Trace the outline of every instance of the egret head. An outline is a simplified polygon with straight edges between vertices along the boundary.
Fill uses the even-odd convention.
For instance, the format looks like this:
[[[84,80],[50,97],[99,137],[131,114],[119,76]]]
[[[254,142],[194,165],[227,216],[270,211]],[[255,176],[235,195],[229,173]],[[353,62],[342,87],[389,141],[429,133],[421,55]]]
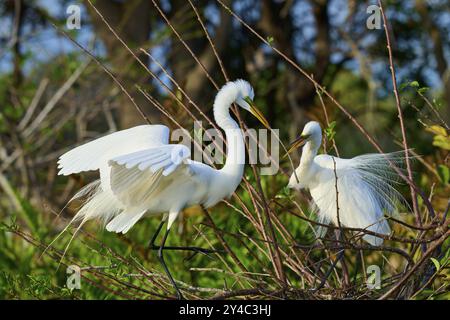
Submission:
[[[256,106],[253,101],[254,97],[254,91],[251,85],[247,81],[239,79],[233,82],[236,87],[238,93],[237,97],[236,102],[240,107],[248,111],[254,115],[266,128],[270,129],[270,125],[261,112]]]
[[[237,104],[241,107],[246,110],[249,110],[251,106],[247,101],[248,100],[253,101],[254,97],[254,90],[250,83],[244,80],[240,79],[237,80],[233,82],[237,90],[238,94],[236,101]]]
[[[309,121],[305,126],[302,132],[301,136],[303,136],[306,140],[310,140],[318,143],[319,144],[321,143],[322,135],[322,131],[321,127],[319,123],[315,121]]]
[[[309,121],[305,126],[301,134],[296,140],[292,142],[290,148],[289,148],[287,153],[289,153],[295,149],[300,147],[302,146],[308,142],[310,142],[316,147],[320,146],[322,138],[322,131],[321,127],[319,123],[315,121]]]

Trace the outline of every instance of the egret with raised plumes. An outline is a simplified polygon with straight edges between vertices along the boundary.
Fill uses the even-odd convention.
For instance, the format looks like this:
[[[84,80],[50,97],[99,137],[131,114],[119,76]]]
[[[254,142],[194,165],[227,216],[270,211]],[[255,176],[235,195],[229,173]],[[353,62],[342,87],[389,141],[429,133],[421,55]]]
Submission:
[[[227,159],[220,171],[200,162],[190,160],[190,148],[180,144],[169,144],[169,128],[163,125],[142,125],[110,134],[75,148],[61,156],[58,162],[61,175],[68,175],[85,171],[98,170],[100,174],[100,179],[83,188],[72,199],[86,197],[86,200],[71,222],[80,221],[79,228],[88,220],[98,218],[106,221],[106,229],[111,232],[125,233],[144,216],[164,213],[162,221],[151,241],[151,249],[158,249],[158,257],[179,298],[183,297],[164,260],[163,251],[171,226],[183,209],[198,204],[208,209],[223,199],[230,197],[242,180],[245,162],[245,147],[243,135],[238,124],[231,116],[229,110],[233,103],[250,112],[268,128],[268,122],[253,104],[254,92],[250,84],[242,79],[225,84],[218,93],[214,102],[214,118],[218,126],[224,130],[227,143]],[[155,239],[166,221],[167,228],[159,246],[154,244]],[[171,247],[171,249],[180,249],[207,252],[207,250],[193,247]]]
[[[306,124],[299,138],[293,142],[288,153],[297,148],[303,146],[300,163],[290,178],[288,187],[292,188],[309,190],[317,212],[319,223],[326,224],[332,223],[336,226],[363,229],[382,235],[389,235],[391,231],[384,214],[391,215],[396,211],[397,206],[403,199],[399,192],[393,187],[398,180],[398,175],[391,165],[400,166],[405,160],[404,152],[364,154],[350,159],[345,159],[325,154],[317,155],[322,142],[322,130],[318,122],[312,121]],[[373,234],[364,234],[363,239],[374,246],[383,244],[383,239]],[[326,227],[319,230],[326,231]],[[319,235],[324,233],[319,231]]]

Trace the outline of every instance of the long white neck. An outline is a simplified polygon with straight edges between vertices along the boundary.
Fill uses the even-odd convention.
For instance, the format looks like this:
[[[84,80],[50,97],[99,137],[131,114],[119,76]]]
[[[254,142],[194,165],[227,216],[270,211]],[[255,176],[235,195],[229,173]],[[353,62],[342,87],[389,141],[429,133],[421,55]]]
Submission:
[[[302,152],[300,163],[300,165],[306,165],[311,163],[317,154],[320,147],[320,142],[318,143],[313,140],[309,140],[304,146]]]
[[[228,83],[220,90],[216,97],[214,104],[214,118],[219,127],[223,129],[225,132],[227,143],[227,158],[224,166],[220,171],[234,180],[233,182],[239,184],[242,178],[245,164],[245,146],[242,131],[236,122],[230,115],[229,110],[232,104],[237,100],[239,92],[233,83]]]

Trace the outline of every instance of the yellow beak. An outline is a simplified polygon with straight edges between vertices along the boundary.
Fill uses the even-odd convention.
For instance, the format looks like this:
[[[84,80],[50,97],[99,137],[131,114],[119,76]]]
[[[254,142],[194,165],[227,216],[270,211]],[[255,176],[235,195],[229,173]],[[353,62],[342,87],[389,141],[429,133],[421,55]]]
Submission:
[[[283,158],[287,156],[289,154],[294,150],[298,148],[303,146],[308,140],[310,136],[311,135],[300,135],[297,139],[292,142],[287,152],[284,156]]]
[[[264,126],[268,129],[270,129],[270,126],[268,122],[265,118],[262,113],[255,105],[251,105],[250,111]]]
[[[250,113],[256,117],[266,128],[270,130],[270,126],[269,123],[264,116],[260,110],[258,109],[250,98],[246,97],[244,100],[250,105]]]

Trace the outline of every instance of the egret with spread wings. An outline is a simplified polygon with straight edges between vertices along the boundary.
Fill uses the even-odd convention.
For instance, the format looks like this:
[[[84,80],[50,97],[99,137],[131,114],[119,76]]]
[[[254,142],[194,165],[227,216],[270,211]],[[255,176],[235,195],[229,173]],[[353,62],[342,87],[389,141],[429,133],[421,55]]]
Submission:
[[[214,117],[218,126],[224,130],[227,141],[227,158],[224,166],[219,171],[202,163],[190,160],[190,149],[183,145],[169,143],[169,129],[163,125],[143,125],[113,133],[80,146],[62,155],[58,162],[61,175],[68,175],[85,171],[100,170],[100,179],[87,186],[77,193],[74,198],[88,197],[72,221],[80,221],[80,227],[88,220],[98,218],[106,221],[106,229],[112,232],[125,233],[144,216],[165,213],[157,233],[167,221],[167,229],[158,250],[158,256],[180,299],[182,296],[164,261],[163,252],[165,242],[173,223],[184,208],[197,204],[209,209],[223,199],[231,196],[242,180],[245,162],[245,147],[243,135],[240,128],[228,111],[233,103],[255,115],[267,127],[267,121],[253,104],[254,92],[250,84],[242,79],[226,84],[217,94],[214,104]],[[155,235],[151,241],[154,246]],[[183,249],[196,249],[189,247]]]

